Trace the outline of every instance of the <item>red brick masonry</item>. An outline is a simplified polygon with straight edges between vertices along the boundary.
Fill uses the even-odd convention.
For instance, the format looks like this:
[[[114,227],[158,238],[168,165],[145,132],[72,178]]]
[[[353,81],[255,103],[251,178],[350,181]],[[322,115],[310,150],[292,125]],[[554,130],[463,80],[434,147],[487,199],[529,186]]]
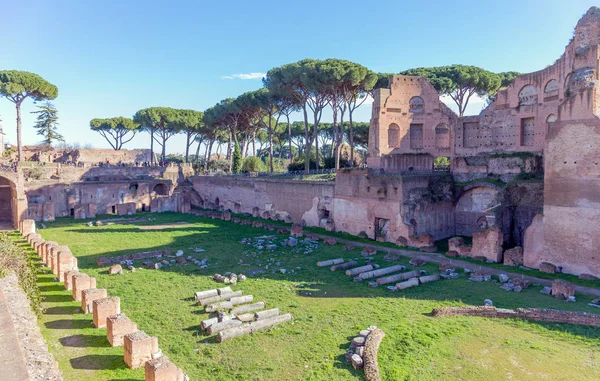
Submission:
[[[518,318],[530,320],[559,323],[565,323],[600,327],[600,315],[582,312],[573,312],[549,309],[529,308],[518,308],[515,310],[498,308],[491,306],[469,306],[465,307],[439,307],[432,310],[432,316],[436,317],[445,316],[476,316],[494,318]]]

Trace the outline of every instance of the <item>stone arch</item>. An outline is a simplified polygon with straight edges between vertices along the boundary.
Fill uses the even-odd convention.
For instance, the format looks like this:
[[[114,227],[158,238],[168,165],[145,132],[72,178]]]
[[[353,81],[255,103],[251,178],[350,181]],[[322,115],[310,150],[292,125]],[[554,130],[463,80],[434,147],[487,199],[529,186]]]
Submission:
[[[388,146],[391,147],[398,147],[399,145],[399,141],[400,129],[398,125],[394,123],[393,123],[389,125],[388,130]]]
[[[550,114],[546,119],[547,131],[550,132],[551,128],[552,124],[557,121],[557,116],[554,114]]]
[[[162,183],[159,183],[154,186],[153,191],[156,195],[168,195],[169,193],[169,188],[166,184]]]
[[[530,105],[532,105],[537,103],[537,90],[535,86],[530,84],[529,84],[527,85],[526,85],[520,90],[519,95],[519,106]]]
[[[559,87],[558,82],[556,79],[550,79],[552,80],[548,81],[544,88],[544,92],[546,96],[548,96],[558,94]]]
[[[449,148],[450,146],[450,136],[449,129],[447,125],[443,123],[441,123],[435,127],[435,147],[438,148]]]
[[[529,84],[531,85],[526,85],[521,88],[521,91],[519,91],[519,106],[525,106],[532,105],[537,103],[537,90],[534,85]]]
[[[424,101],[421,97],[417,96],[410,98],[409,105],[409,111],[413,113],[423,113],[424,111]]]
[[[6,177],[0,176],[0,230],[7,228],[14,228],[17,224],[17,193],[16,184]]]
[[[455,226],[457,235],[471,236],[474,232],[479,230],[482,226],[482,221],[486,221],[486,224],[493,225],[493,210],[490,209],[495,206],[496,197],[500,188],[491,184],[487,185],[477,184],[472,184],[471,186],[464,189],[455,206]]]

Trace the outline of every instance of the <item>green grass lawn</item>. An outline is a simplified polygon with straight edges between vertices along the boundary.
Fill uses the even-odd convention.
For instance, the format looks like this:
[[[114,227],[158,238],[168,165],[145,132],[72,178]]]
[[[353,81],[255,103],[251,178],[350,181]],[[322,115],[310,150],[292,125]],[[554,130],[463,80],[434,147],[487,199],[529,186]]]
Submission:
[[[360,258],[359,250],[345,252],[339,246],[318,248],[307,254],[297,249],[279,247],[271,253],[238,243],[241,239],[273,233],[246,226],[188,215],[166,213],[137,215],[156,218],[156,221],[89,227],[82,221],[59,219],[40,231],[43,237],[69,246],[79,260],[80,270],[98,278],[98,286],[121,298],[121,309],[147,333],[156,336],[164,353],[195,380],[300,380],[340,380],[363,379],[362,373],[352,369],[344,359],[345,350],[358,331],[372,325],[382,328],[386,334],[379,351],[380,372],[385,380],[495,379],[542,380],[600,379],[600,330],[588,327],[518,321],[461,317],[455,318],[433,318],[429,316],[432,308],[443,305],[482,304],[487,297],[498,307],[542,307],[600,313],[586,304],[593,298],[579,295],[577,303],[567,303],[539,293],[540,287],[532,287],[519,294],[503,291],[494,283],[468,283],[465,276],[455,280],[435,282],[394,294],[383,288],[368,288],[366,282],[355,283],[343,274],[316,267],[316,261],[335,257]],[[123,349],[109,347],[104,330],[92,328],[91,315],[76,313],[80,307],[51,275],[40,274],[39,282],[45,301],[46,313],[39,323],[50,350],[58,361],[67,380],[143,380],[143,370],[130,371],[122,361]],[[293,313],[294,320],[272,329],[218,344],[214,337],[205,335],[199,328],[201,320],[210,317],[192,301],[193,292],[223,286],[211,280],[212,274],[230,271],[243,273],[260,267],[270,269],[232,287],[265,302],[268,308],[279,307],[282,313]],[[118,276],[109,276],[106,269],[95,266],[99,256],[113,256],[167,248],[173,253],[179,249],[199,259],[208,258],[209,268],[204,270],[190,263],[156,270],[141,269]],[[194,224],[165,230],[139,230],[137,225],[170,223],[184,221]],[[374,261],[384,266],[394,263],[381,261],[382,254]],[[204,253],[192,253],[193,246],[205,249]],[[424,269],[435,273],[436,266],[427,264]],[[280,268],[288,269],[286,274],[271,271]],[[407,257],[396,262],[407,264]]]

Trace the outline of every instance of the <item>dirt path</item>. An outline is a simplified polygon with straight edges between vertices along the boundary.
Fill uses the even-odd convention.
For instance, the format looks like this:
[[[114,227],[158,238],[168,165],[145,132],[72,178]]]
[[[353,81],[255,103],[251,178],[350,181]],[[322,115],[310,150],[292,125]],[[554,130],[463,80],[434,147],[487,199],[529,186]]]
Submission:
[[[478,267],[484,267],[486,271],[493,275],[505,274],[512,278],[522,278],[533,283],[538,283],[545,286],[552,286],[553,280],[539,278],[532,276],[511,272],[507,266],[507,270],[487,267],[484,262],[480,265],[453,258],[448,258],[441,254],[433,253],[426,253],[407,250],[397,249],[379,246],[377,244],[363,243],[345,239],[336,238],[337,241],[344,244],[350,244],[359,247],[374,246],[378,251],[387,252],[413,258],[420,258],[429,262],[450,264],[451,263],[459,267],[474,269]],[[576,285],[576,292],[591,296],[600,297],[600,289],[591,287]],[[309,234],[315,235],[321,238],[329,238],[332,236],[323,235],[310,232]]]

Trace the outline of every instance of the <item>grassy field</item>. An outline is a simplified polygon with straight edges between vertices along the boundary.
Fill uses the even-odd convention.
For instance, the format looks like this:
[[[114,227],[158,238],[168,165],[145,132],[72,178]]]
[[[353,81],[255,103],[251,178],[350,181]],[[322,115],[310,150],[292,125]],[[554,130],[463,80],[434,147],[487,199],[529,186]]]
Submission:
[[[463,276],[455,280],[435,282],[393,294],[382,288],[368,288],[365,283],[354,283],[342,273],[316,267],[316,261],[336,257],[359,258],[359,251],[343,252],[340,245],[313,249],[281,248],[269,252],[238,243],[242,238],[257,237],[271,232],[226,222],[179,214],[141,214],[136,217],[153,217],[155,221],[88,227],[84,222],[61,218],[41,231],[43,238],[68,245],[79,260],[80,270],[98,278],[98,286],[121,298],[121,309],[144,331],[159,338],[159,345],[165,354],[195,380],[300,380],[343,380],[362,379],[362,374],[352,369],[343,357],[350,340],[362,329],[375,324],[387,333],[379,350],[380,367],[384,380],[511,379],[591,380],[600,378],[600,330],[588,327],[477,318],[433,318],[429,316],[432,308],[443,305],[480,304],[489,297],[498,308],[539,307],[600,312],[586,305],[592,298],[579,295],[577,303],[566,303],[538,293],[541,287],[532,287],[520,293],[508,293],[492,283],[471,283]],[[93,329],[90,317],[77,312],[80,307],[51,275],[39,274],[39,282],[47,312],[39,323],[50,350],[59,362],[66,380],[143,380],[143,370],[130,371],[122,361],[123,349],[109,347],[104,329]],[[283,313],[291,312],[295,320],[270,330],[220,344],[199,329],[200,321],[209,317],[192,300],[193,292],[221,286],[210,279],[213,273],[230,271],[241,273],[267,266],[269,270],[232,287],[253,295],[256,301],[264,300],[269,308],[279,307]],[[192,264],[172,266],[157,270],[140,269],[117,276],[109,276],[106,268],[96,267],[96,258],[103,256],[114,256],[158,249],[180,250],[199,259],[208,258],[209,268],[203,270]],[[139,225],[186,222],[193,224],[162,230],[140,230]],[[205,252],[196,254],[189,248],[204,248]],[[436,266],[426,265],[425,270],[436,272]],[[376,262],[387,265],[378,254]],[[408,259],[401,258],[397,263],[407,264]],[[287,269],[285,274],[274,270]]]

